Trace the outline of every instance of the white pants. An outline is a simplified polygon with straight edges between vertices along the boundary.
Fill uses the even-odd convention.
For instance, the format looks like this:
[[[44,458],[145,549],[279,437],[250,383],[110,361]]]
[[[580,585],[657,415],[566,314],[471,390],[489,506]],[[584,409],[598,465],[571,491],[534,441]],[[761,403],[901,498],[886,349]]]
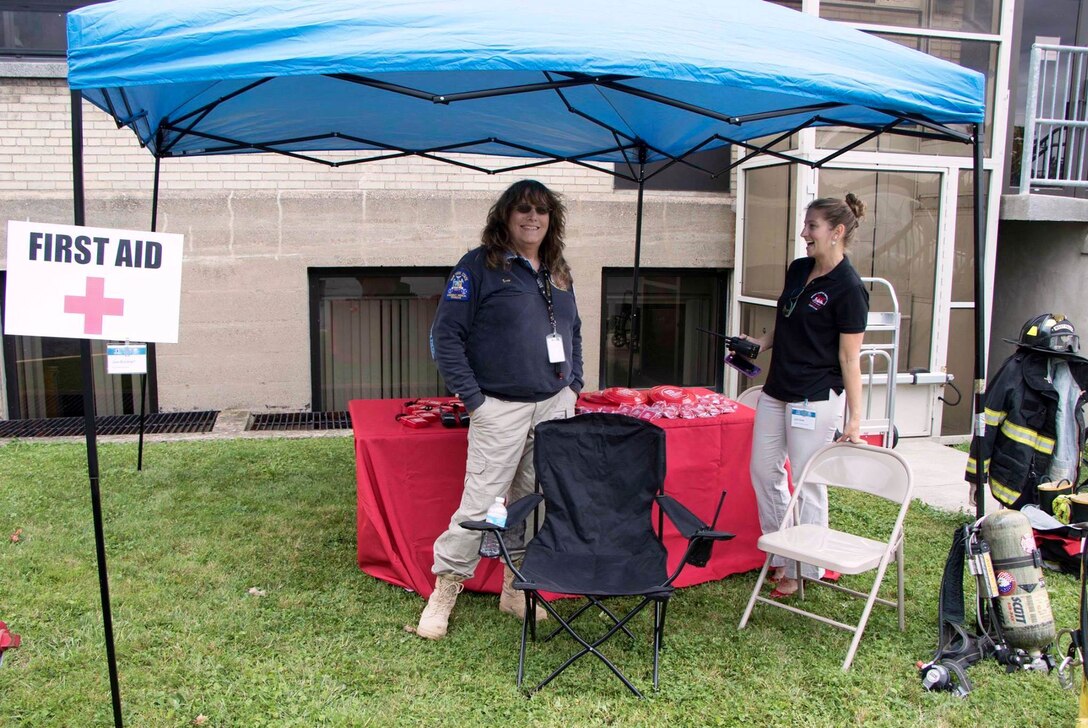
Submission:
[[[819,449],[831,441],[842,422],[844,397],[831,391],[827,401],[790,403],[781,401],[764,393],[759,398],[756,409],[750,470],[753,488],[757,498],[758,512],[762,533],[775,532],[783,526],[790,495],[784,462],[788,456],[793,477],[798,479],[811,456]],[[809,485],[800,493],[798,505],[798,522],[827,526],[828,522],[828,505],[826,487]],[[815,428],[810,430],[792,426],[790,409],[802,405],[816,412]],[[776,557],[772,561],[772,567],[787,566],[787,577],[794,578],[795,563]],[[802,576],[820,579],[822,569],[802,562]]]
[[[489,507],[497,497],[506,497],[508,505],[535,490],[535,473],[533,461],[534,428],[540,422],[574,416],[577,394],[569,388],[565,388],[549,399],[535,403],[510,402],[490,397],[471,414],[464,489],[460,506],[453,515],[448,528],[435,542],[432,573],[467,579],[473,575],[480,558],[478,554],[482,533],[462,528],[459,523],[470,520],[483,520]],[[525,549],[522,543],[506,543],[513,556],[520,556]]]

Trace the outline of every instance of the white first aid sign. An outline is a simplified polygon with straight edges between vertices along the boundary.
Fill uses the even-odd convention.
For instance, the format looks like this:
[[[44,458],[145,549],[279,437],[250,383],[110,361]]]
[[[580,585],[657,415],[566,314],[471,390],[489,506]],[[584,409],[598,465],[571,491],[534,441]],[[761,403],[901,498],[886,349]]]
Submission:
[[[174,343],[178,341],[183,243],[183,235],[17,221],[8,221],[7,274],[4,334],[69,338]]]

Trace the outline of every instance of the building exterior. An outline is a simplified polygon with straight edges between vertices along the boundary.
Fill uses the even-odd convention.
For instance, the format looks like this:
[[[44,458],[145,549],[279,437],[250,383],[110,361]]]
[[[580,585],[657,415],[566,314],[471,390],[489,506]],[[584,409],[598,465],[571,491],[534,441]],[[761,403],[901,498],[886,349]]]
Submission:
[[[158,229],[186,236],[180,342],[155,347],[150,393],[153,406],[164,411],[239,409],[253,411],[344,410],[349,398],[436,395],[445,391],[427,352],[427,330],[447,273],[463,252],[475,246],[489,205],[519,174],[486,175],[423,159],[390,160],[333,169],[272,154],[162,161]],[[796,233],[807,201],[852,190],[870,206],[852,259],[862,272],[892,282],[903,314],[896,418],[904,435],[962,435],[969,430],[970,396],[956,407],[948,387],[906,384],[909,369],[949,372],[968,396],[973,364],[973,254],[971,248],[971,150],[969,146],[888,136],[853,149],[820,169],[784,163],[771,155],[748,159],[718,183],[677,174],[646,192],[638,330],[631,331],[630,272],[634,257],[635,193],[606,173],[568,165],[540,166],[532,175],[564,194],[568,207],[568,246],[582,317],[588,388],[630,383],[710,386],[734,392],[748,385],[721,364],[721,348],[698,329],[755,331],[771,321],[785,265],[805,251]],[[72,221],[70,99],[64,77],[62,13],[81,2],[0,3],[0,220]],[[808,0],[779,3],[855,26],[985,73],[989,92],[985,155],[988,199],[997,200],[1006,189],[1011,83],[1023,14],[1011,0]],[[84,108],[87,225],[149,230],[155,160],[90,104]],[[4,336],[0,416],[13,419],[79,414],[80,382],[70,341]],[[99,413],[136,412],[141,381],[105,375],[101,365],[96,384]],[[847,132],[805,130],[779,144],[812,160],[844,145]],[[988,207],[987,239],[997,240],[999,204]],[[983,264],[991,277],[1003,265],[1002,244]],[[889,298],[874,292],[874,309],[891,306]],[[1004,314],[1002,298],[994,302],[995,325]],[[724,169],[728,157],[707,162]]]
[[[997,291],[991,328],[990,373],[1014,350],[1003,338],[1016,339],[1024,322],[1043,312],[1063,313],[1084,331],[1088,326],[1088,300],[1083,293],[1088,274],[1088,165],[1084,161],[1086,102],[1085,54],[1088,50],[1088,3],[1083,0],[1035,0],[1017,5],[1012,43],[1016,50],[1010,93],[1015,100],[1008,117],[1011,162],[1003,183],[996,260]],[[1037,52],[1034,62],[1031,53],[1033,44],[1065,47],[1069,50]],[[1025,128],[1035,126],[1032,143],[1024,143]],[[1038,82],[1033,93],[1029,86],[1033,72]]]

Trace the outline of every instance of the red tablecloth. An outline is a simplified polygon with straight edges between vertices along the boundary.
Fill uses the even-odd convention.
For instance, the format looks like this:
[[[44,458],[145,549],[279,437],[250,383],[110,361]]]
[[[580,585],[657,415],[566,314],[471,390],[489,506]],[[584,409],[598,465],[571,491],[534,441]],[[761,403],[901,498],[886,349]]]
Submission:
[[[445,530],[461,499],[467,444],[467,430],[443,428],[440,424],[413,430],[394,420],[406,400],[354,400],[348,403],[354,431],[357,473],[357,526],[359,567],[368,574],[428,597],[434,587],[432,543]],[[740,406],[736,412],[712,418],[653,421],[666,430],[667,470],[665,489],[705,521],[711,520],[722,489],[729,491],[717,528],[735,533],[737,538],[715,545],[713,558],[705,569],[688,566],[675,584],[685,587],[760,567],[764,555],[755,547],[760,531],[749,471],[754,411]],[[497,593],[501,588],[501,560],[483,559],[467,589]],[[683,552],[683,540],[666,520],[665,543],[670,555],[671,570]]]

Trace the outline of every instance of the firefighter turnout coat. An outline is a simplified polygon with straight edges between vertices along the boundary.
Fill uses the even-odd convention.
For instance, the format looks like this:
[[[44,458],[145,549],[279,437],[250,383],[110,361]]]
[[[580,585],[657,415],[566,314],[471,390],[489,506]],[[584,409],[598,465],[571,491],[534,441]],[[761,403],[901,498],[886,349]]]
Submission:
[[[1059,428],[1067,426],[1057,420],[1059,396],[1050,379],[1048,361],[1060,356],[1028,348],[1021,348],[1004,362],[987,389],[985,397],[985,435],[981,442],[981,453],[975,452],[977,444],[973,443],[967,467],[967,481],[974,483],[979,461],[988,473],[991,492],[1003,504],[1017,509],[1026,504],[1038,502],[1036,485],[1046,480],[1059,435]],[[1080,456],[1085,440],[1084,405],[1088,396],[1088,362],[1078,357],[1061,357],[1068,361],[1071,374],[1081,391],[1075,409],[1078,477]]]

